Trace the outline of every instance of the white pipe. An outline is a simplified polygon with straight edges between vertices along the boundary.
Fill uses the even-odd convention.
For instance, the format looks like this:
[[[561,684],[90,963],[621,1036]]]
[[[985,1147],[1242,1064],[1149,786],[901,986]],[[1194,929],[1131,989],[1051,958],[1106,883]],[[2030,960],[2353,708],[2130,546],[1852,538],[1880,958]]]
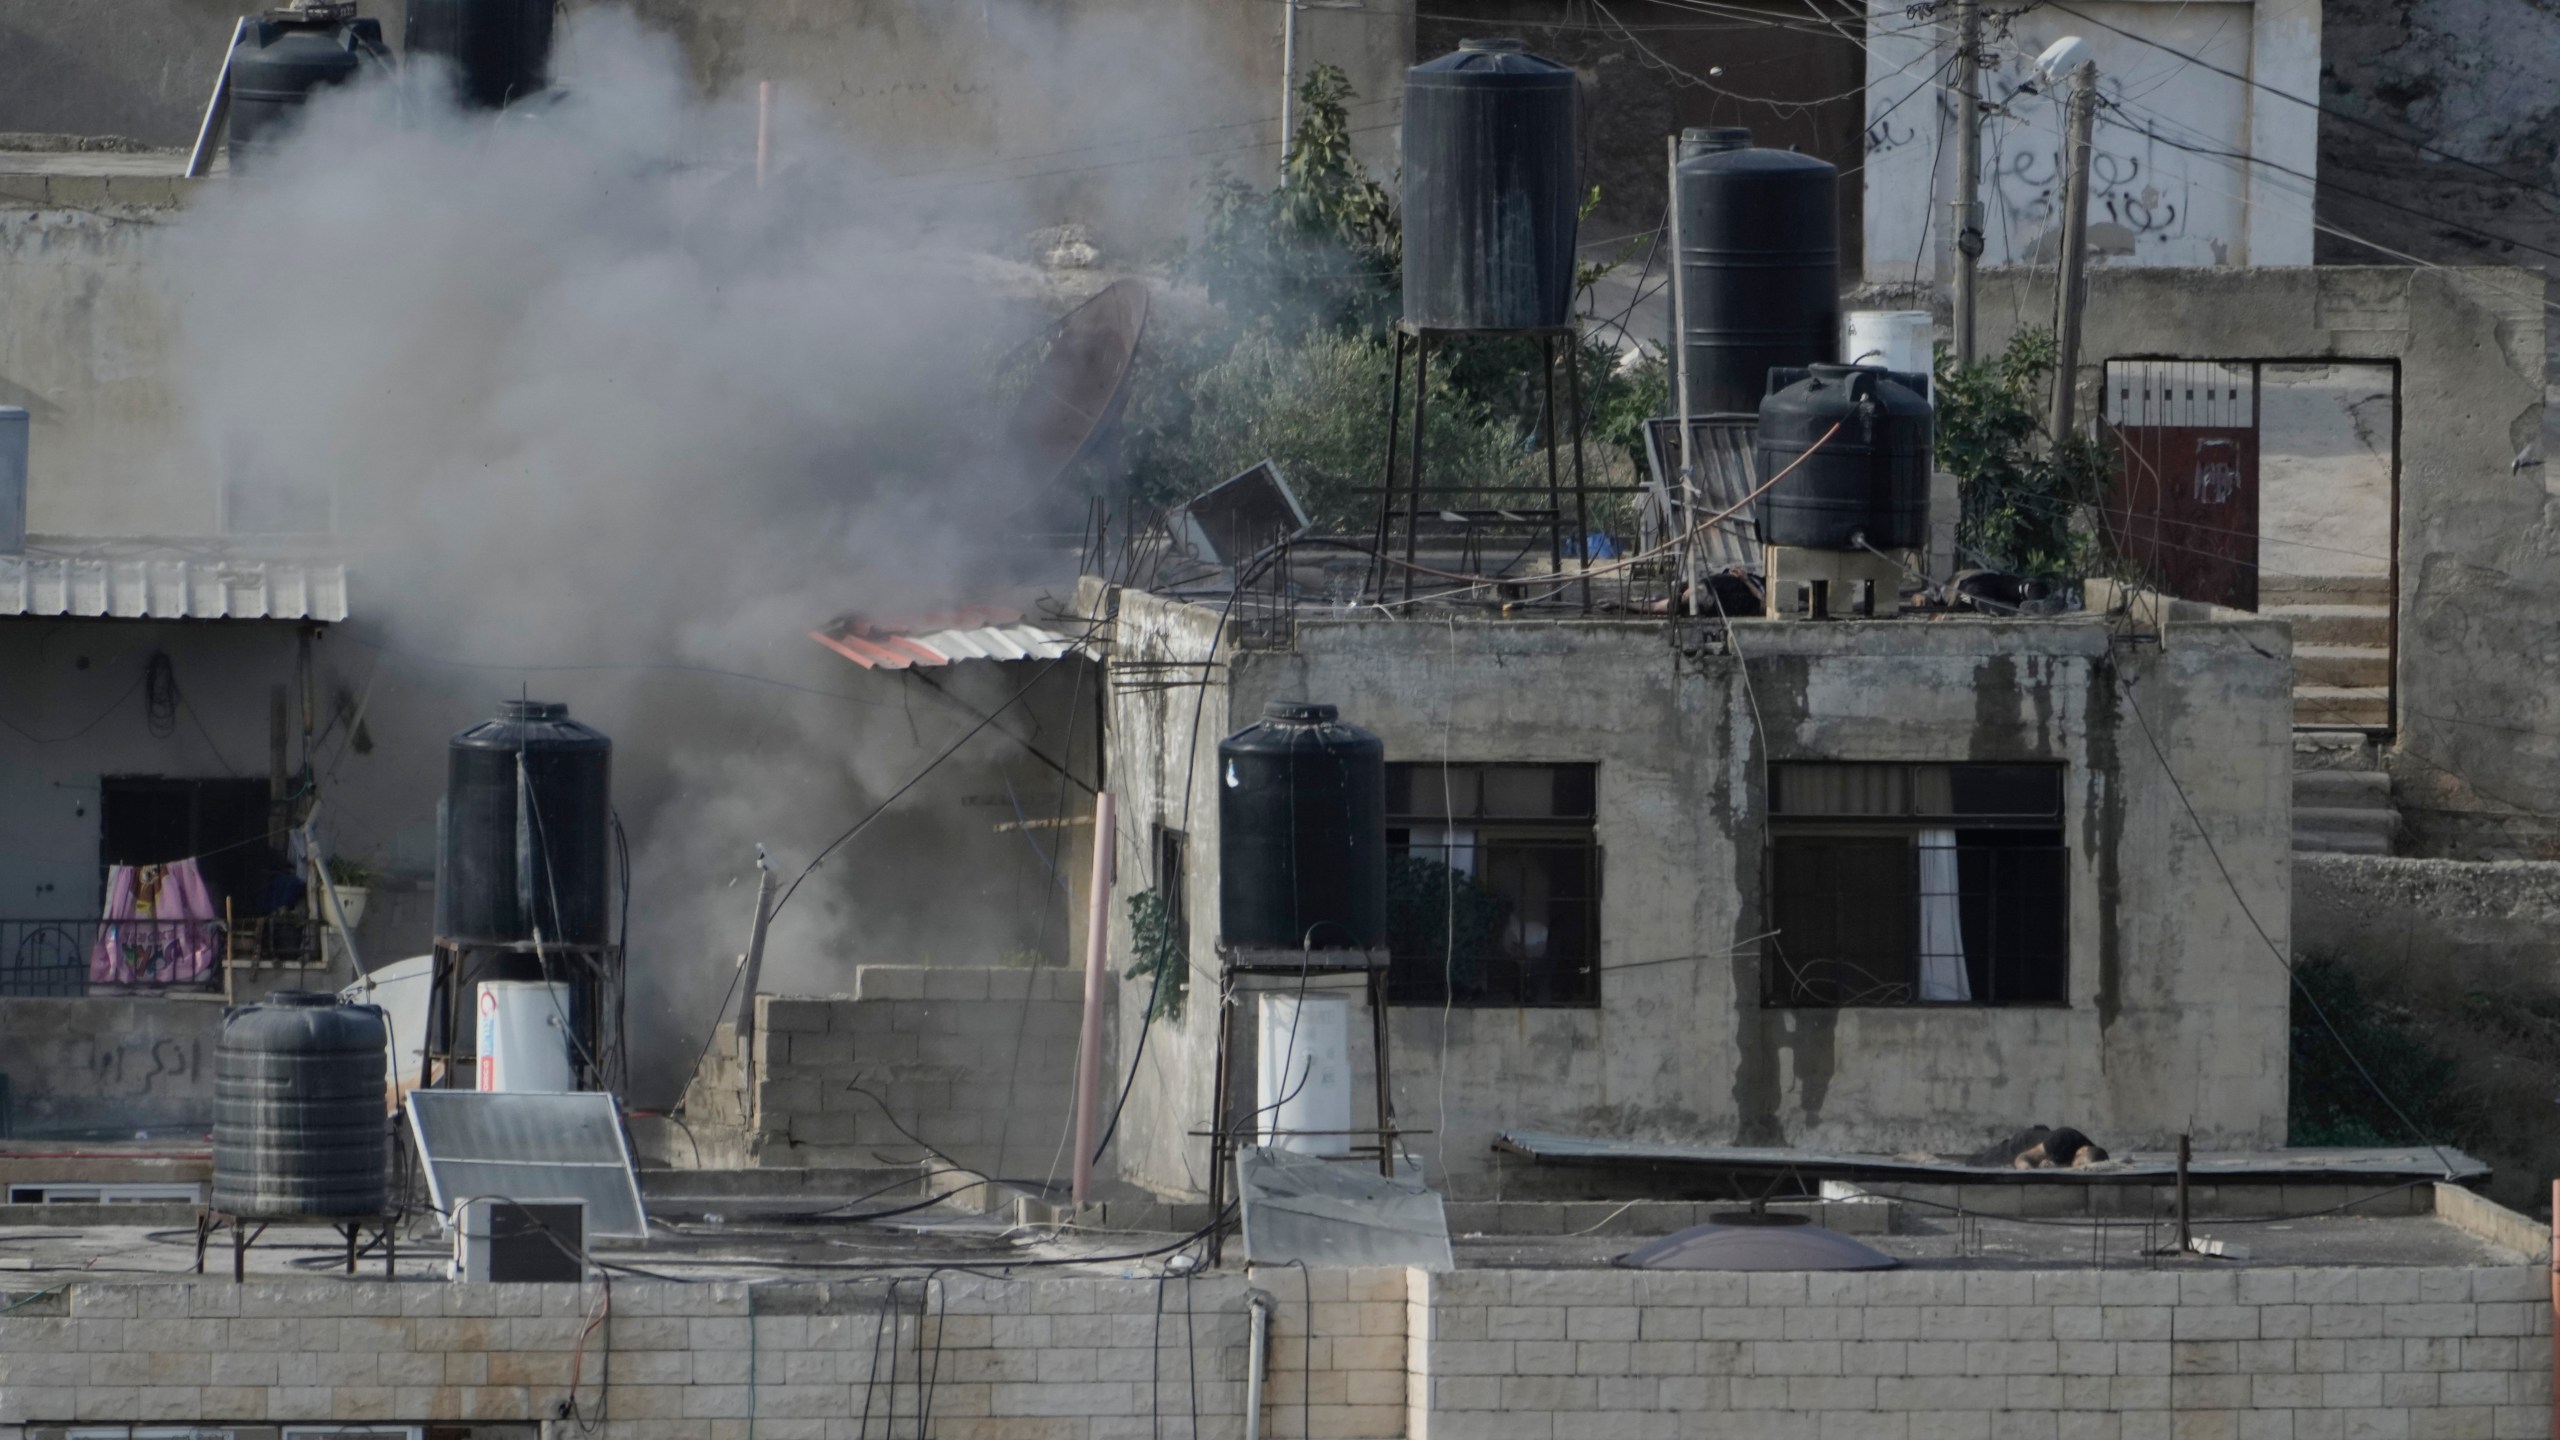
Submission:
[[[199,178],[210,172],[216,136],[227,118],[230,106],[229,80],[232,59],[243,41],[250,21],[243,16],[237,21],[201,120],[199,132],[183,175],[189,178]]]
[[[1248,1298],[1249,1324],[1249,1348],[1244,1440],[1261,1440],[1263,1401],[1272,1306],[1265,1296],[1255,1293]]]
[[[1097,1100],[1099,1090],[1105,980],[1108,962],[1108,925],[1110,894],[1115,877],[1114,854],[1116,838],[1113,797],[1107,792],[1097,792],[1089,895],[1083,1019],[1076,1080],[1076,1130],[1072,1202],[1079,1212],[1088,1202],[1094,1156]]]

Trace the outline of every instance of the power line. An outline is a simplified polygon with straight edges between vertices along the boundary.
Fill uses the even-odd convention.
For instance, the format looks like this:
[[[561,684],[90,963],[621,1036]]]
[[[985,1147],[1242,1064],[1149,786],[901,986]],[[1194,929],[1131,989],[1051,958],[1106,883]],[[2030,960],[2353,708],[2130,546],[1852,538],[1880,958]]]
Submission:
[[[2560,202],[2560,190],[2526,181],[2469,158],[2410,137],[2379,124],[2277,88],[2260,80],[2073,8],[2057,0],[2041,0],[2055,10],[2253,88],[2413,148],[2424,154],[2476,171],[2508,188],[2529,190]]]

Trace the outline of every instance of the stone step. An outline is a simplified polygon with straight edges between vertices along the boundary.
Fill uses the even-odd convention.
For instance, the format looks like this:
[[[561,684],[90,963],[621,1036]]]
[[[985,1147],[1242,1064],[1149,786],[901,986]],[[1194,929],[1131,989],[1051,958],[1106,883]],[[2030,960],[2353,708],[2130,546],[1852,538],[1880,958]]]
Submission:
[[[2376,771],[2382,767],[2373,737],[2361,730],[2347,729],[2297,728],[2293,735],[2293,769],[2296,774],[2321,770]]]
[[[2293,777],[2293,798],[2297,814],[2331,810],[2376,811],[2392,814],[2390,776],[2380,771],[2324,769],[2297,771]]]
[[[2386,687],[2390,680],[2390,658],[2387,651],[2379,648],[2337,645],[2306,645],[2297,643],[2294,651],[2296,686],[2352,688]]]
[[[2330,832],[2298,830],[2293,837],[2292,850],[2296,853],[2318,853],[2388,856],[2392,853],[2389,836],[2352,832]]]
[[[2323,604],[2261,606],[2259,613],[2267,618],[2283,619],[2290,624],[2296,645],[2351,645],[2388,649],[2391,631],[2391,615],[2387,607],[2375,605]]]
[[[2391,578],[2386,575],[2358,576],[2301,576],[2260,573],[2258,585],[2258,605],[2262,611],[2271,606],[2352,604],[2388,606],[2392,600]]]
[[[2390,693],[2387,686],[2345,687],[2297,683],[2294,693],[2296,726],[2307,728],[2329,728],[2350,727],[2383,728],[2390,724]]]

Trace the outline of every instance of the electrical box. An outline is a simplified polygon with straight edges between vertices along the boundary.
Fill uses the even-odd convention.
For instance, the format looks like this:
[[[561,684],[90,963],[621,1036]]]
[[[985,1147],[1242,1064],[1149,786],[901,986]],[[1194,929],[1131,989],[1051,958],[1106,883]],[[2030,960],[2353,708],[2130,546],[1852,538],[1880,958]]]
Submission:
[[[585,1204],[579,1201],[518,1202],[481,1196],[458,1206],[454,1235],[453,1278],[468,1282],[523,1283],[576,1283],[585,1280]]]

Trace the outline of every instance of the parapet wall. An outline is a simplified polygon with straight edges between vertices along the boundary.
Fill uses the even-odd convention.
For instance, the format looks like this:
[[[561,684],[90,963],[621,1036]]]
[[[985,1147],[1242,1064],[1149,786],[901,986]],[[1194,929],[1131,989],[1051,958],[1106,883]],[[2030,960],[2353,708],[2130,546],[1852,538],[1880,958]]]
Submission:
[[[1061,1139],[1072,1112],[1075,1055],[1082,1014],[1082,973],[1061,967],[862,966],[852,996],[757,996],[758,1045],[751,1075],[741,1077],[734,1029],[724,1025],[686,1099],[687,1120],[706,1166],[864,1167],[878,1164],[882,1151],[901,1161],[918,1158],[920,1146],[998,1179],[1042,1180],[1064,1163]]]
[[[1425,1440],[1536,1440],[1710,1434],[1761,1436],[2541,1436],[2549,1426],[2548,1275],[2521,1264],[2471,1267],[2061,1271],[1916,1269],[1874,1274],[1274,1269],[1193,1277],[1027,1271],[759,1284],[614,1282],[609,1305],[599,1287],[287,1279],[136,1285],[84,1281],[59,1290],[0,1295],[0,1440],[48,1440],[59,1426],[560,1421],[573,1397],[595,1440],[745,1440],[839,1440],[870,1431],[956,1440],[1127,1440],[1163,1433],[1233,1440],[1243,1433],[1248,1306],[1258,1291],[1274,1315],[1261,1435]]]

